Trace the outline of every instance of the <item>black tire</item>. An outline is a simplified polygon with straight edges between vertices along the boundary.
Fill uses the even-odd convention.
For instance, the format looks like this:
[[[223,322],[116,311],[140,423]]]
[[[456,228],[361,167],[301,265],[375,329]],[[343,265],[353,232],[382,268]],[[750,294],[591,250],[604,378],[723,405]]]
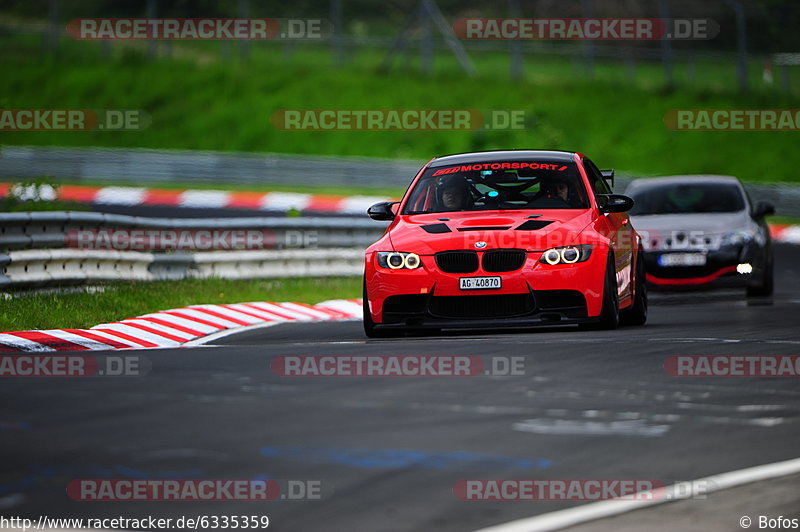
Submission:
[[[759,285],[747,287],[747,297],[768,297],[773,295],[774,291],[774,267],[773,258],[770,256],[767,261],[761,282]]]
[[[643,325],[647,322],[648,306],[647,293],[646,272],[644,262],[644,254],[640,249],[636,259],[636,269],[634,303],[630,308],[621,312],[620,317],[620,325],[639,326]]]
[[[613,257],[613,251],[609,251],[606,272],[601,313],[598,320],[593,322],[580,325],[580,328],[587,330],[612,330],[617,328],[619,324],[619,308],[615,265]]]
[[[366,288],[366,281],[364,280],[362,295],[363,319],[363,324],[365,335],[369,338],[386,338],[400,336],[403,332],[400,330],[386,330],[376,329],[375,324],[372,319],[369,310],[369,301]]]

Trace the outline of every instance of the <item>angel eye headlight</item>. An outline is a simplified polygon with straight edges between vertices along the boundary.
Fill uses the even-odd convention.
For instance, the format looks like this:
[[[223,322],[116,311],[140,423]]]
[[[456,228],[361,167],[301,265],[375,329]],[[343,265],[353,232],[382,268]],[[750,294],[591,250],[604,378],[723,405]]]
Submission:
[[[421,261],[419,256],[415,253],[397,252],[377,252],[377,262],[380,267],[386,268],[394,270],[401,269],[415,269],[421,266]]]
[[[402,255],[398,253],[391,253],[387,258],[387,263],[390,268],[394,269],[398,269],[402,267],[404,263],[404,259]]]
[[[560,255],[562,262],[570,264],[574,263],[578,261],[580,257],[580,251],[575,247],[569,247],[565,248],[561,248]]]
[[[413,269],[417,268],[420,264],[420,260],[419,256],[413,253],[409,253],[405,255],[404,266],[409,269]]]
[[[539,262],[551,265],[566,264],[572,264],[588,260],[591,254],[592,245],[578,245],[576,246],[567,246],[548,249],[542,255]]]
[[[543,255],[542,260],[550,265],[554,265],[558,264],[561,260],[561,255],[557,249],[548,249]]]

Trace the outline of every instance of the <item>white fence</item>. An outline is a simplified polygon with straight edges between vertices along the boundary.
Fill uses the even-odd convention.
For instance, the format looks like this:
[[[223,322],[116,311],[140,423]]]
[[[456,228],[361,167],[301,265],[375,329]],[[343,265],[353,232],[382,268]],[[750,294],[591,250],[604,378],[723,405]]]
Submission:
[[[44,212],[40,213],[0,213],[0,251],[0,279],[0,286],[37,286],[59,284],[76,284],[94,281],[134,280],[143,281],[217,277],[231,279],[295,277],[306,276],[318,277],[359,275],[363,270],[363,249],[379,237],[386,225],[366,219],[346,218],[299,218],[152,219],[95,213]],[[210,251],[161,251],[157,252],[110,249],[81,249],[69,247],[68,232],[76,230],[116,229],[125,230],[142,228],[159,231],[236,230],[267,230],[275,237],[269,249]]]

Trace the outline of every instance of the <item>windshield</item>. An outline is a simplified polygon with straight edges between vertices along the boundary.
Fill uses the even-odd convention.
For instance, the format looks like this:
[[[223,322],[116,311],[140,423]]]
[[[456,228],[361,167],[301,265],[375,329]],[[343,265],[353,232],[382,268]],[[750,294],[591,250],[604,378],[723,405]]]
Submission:
[[[684,184],[666,184],[642,187],[638,190],[634,189],[629,195],[634,199],[635,204],[628,214],[635,215],[736,212],[745,209],[745,200],[739,187],[734,184],[726,183],[707,183],[697,184],[688,183]]]
[[[530,209],[585,209],[589,207],[586,191],[575,163],[545,160],[505,162],[500,161],[432,168],[428,168],[411,192],[402,214],[414,214],[463,211]]]

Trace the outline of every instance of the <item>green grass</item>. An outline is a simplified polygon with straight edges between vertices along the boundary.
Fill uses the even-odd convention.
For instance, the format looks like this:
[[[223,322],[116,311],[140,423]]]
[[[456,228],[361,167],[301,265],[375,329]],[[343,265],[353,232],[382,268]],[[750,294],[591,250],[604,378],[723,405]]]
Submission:
[[[769,216],[767,219],[770,224],[779,225],[800,225],[800,218],[795,217],[783,216],[778,215],[776,216]]]
[[[195,304],[219,304],[258,301],[292,301],[306,303],[317,303],[329,299],[356,298],[361,296],[361,279],[356,277],[341,278],[295,278],[268,280],[228,280],[216,279],[146,282],[105,285],[104,290],[96,293],[75,293],[22,295],[0,302],[0,331],[61,328],[89,328],[95,325],[133,317],[151,312]]]
[[[663,175],[689,173],[733,174],[750,181],[799,181],[800,151],[796,149],[796,132],[677,132],[666,129],[662,118],[672,108],[798,108],[798,96],[761,87],[757,60],[751,69],[753,92],[741,95],[736,88],[734,64],[697,63],[695,80],[690,82],[685,65],[676,65],[676,90],[663,87],[660,63],[638,63],[635,82],[627,80],[623,63],[597,60],[594,81],[584,77],[571,59],[534,55],[528,57],[524,81],[509,81],[506,55],[494,53],[472,54],[480,75],[472,80],[461,73],[449,53],[436,56],[434,75],[423,76],[412,65],[377,74],[382,51],[366,48],[354,52],[345,67],[331,68],[329,49],[306,45],[256,44],[250,63],[220,62],[216,43],[196,43],[203,46],[174,46],[174,59],[145,60],[142,46],[114,43],[110,57],[102,58],[98,44],[64,40],[59,56],[40,55],[39,39],[6,36],[1,39],[6,67],[0,81],[0,104],[7,108],[120,108],[145,110],[154,120],[148,129],[135,132],[4,132],[2,142],[9,144],[165,148],[394,157],[424,160],[433,155],[502,148],[545,148],[578,150],[588,154],[602,167],[613,167],[633,175]],[[525,110],[525,130],[428,131],[281,131],[269,121],[276,110],[295,109],[347,109],[432,108]]]
[[[0,213],[5,212],[34,212],[57,211],[90,211],[90,205],[82,203],[59,201],[19,201],[13,200],[9,201],[7,197],[6,199],[0,199]]]

